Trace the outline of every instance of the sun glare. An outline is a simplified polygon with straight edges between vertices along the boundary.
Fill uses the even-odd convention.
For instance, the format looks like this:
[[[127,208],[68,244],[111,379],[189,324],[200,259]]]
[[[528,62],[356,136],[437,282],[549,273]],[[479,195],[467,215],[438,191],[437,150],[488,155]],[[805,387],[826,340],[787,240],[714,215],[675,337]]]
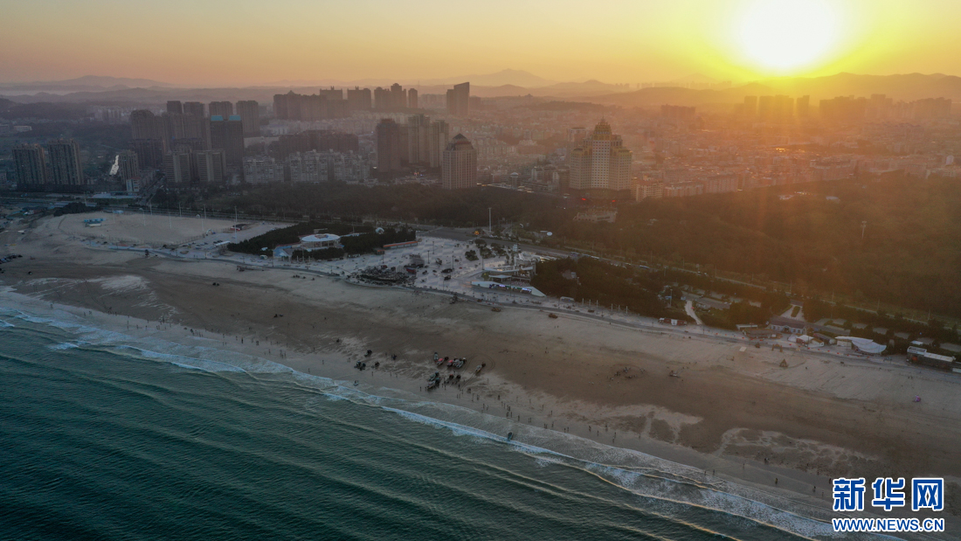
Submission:
[[[750,4],[739,21],[737,32],[742,52],[750,61],[767,70],[785,74],[814,65],[831,53],[838,40],[838,26],[837,15],[824,0],[757,0]]]

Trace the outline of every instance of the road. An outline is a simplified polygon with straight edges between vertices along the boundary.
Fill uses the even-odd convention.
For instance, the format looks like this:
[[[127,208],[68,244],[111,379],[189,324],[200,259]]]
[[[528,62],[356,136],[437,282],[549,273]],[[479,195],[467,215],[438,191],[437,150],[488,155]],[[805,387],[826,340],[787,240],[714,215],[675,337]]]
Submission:
[[[687,299],[685,306],[685,310],[688,315],[693,318],[696,324],[703,327],[703,323],[700,319],[696,314],[693,308],[693,301]]]

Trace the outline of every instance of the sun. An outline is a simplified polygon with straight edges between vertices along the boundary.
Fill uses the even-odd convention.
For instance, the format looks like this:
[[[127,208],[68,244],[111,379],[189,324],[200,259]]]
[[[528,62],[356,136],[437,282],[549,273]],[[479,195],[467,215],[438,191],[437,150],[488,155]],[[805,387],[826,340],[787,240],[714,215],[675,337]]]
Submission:
[[[786,74],[810,67],[828,56],[837,44],[839,39],[837,15],[829,4],[822,0],[756,0],[748,5],[736,28],[737,36],[742,53],[753,63],[765,70]]]

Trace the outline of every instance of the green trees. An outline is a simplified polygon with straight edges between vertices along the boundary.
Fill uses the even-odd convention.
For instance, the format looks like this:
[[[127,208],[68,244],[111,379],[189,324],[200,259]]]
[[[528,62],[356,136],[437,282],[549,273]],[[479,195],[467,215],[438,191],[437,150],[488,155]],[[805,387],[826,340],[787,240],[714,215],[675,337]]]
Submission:
[[[348,254],[358,254],[369,253],[385,245],[416,240],[416,231],[408,229],[385,228],[382,233],[376,232],[372,226],[336,223],[306,222],[275,230],[241,242],[228,244],[228,249],[233,252],[257,255],[272,255],[273,249],[279,246],[299,243],[300,237],[319,231],[340,236],[343,249],[338,249],[340,255],[325,250],[312,252],[298,251],[299,257],[309,257],[303,254],[318,254],[308,256],[314,259],[331,259]]]
[[[671,316],[686,319],[680,313],[668,309],[665,302],[658,298],[658,292],[663,289],[663,282],[647,273],[613,265],[589,258],[555,260],[538,263],[536,276],[532,280],[531,285],[552,296],[569,296],[580,302],[588,301],[597,303],[602,306],[617,305],[628,309],[635,313],[655,317]],[[576,280],[565,278],[565,272],[569,277],[571,272],[576,273]]]

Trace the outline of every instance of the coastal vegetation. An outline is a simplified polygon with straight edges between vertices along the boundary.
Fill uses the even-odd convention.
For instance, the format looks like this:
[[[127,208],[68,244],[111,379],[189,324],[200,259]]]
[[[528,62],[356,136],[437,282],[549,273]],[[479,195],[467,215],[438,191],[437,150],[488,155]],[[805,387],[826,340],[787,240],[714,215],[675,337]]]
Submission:
[[[579,207],[592,202],[490,188],[447,192],[417,185],[365,187],[339,184],[278,186],[254,189],[221,200],[223,208],[239,207],[251,213],[380,218],[436,225],[476,227],[488,223],[488,207],[495,218],[495,230],[509,221],[515,225],[509,232],[543,245],[592,253],[639,263],[655,263],[787,291],[796,297],[829,299],[833,296],[843,305],[876,306],[895,314],[905,308],[961,319],[961,253],[956,248],[956,239],[961,238],[961,182],[933,177],[922,180],[899,175],[805,184],[801,193],[798,186],[779,186],[736,193],[653,200],[617,205],[618,215],[614,223],[573,222]],[[537,238],[534,232],[548,229],[553,236]]]
[[[406,228],[396,229],[392,227],[377,229],[370,225],[329,222],[320,222],[308,221],[272,231],[237,243],[228,244],[228,249],[232,252],[272,256],[273,250],[277,246],[297,244],[302,236],[318,233],[328,233],[340,236],[341,248],[332,248],[310,252],[303,250],[295,251],[294,256],[308,254],[311,259],[334,259],[347,254],[360,254],[369,253],[385,245],[416,240],[416,231]]]

